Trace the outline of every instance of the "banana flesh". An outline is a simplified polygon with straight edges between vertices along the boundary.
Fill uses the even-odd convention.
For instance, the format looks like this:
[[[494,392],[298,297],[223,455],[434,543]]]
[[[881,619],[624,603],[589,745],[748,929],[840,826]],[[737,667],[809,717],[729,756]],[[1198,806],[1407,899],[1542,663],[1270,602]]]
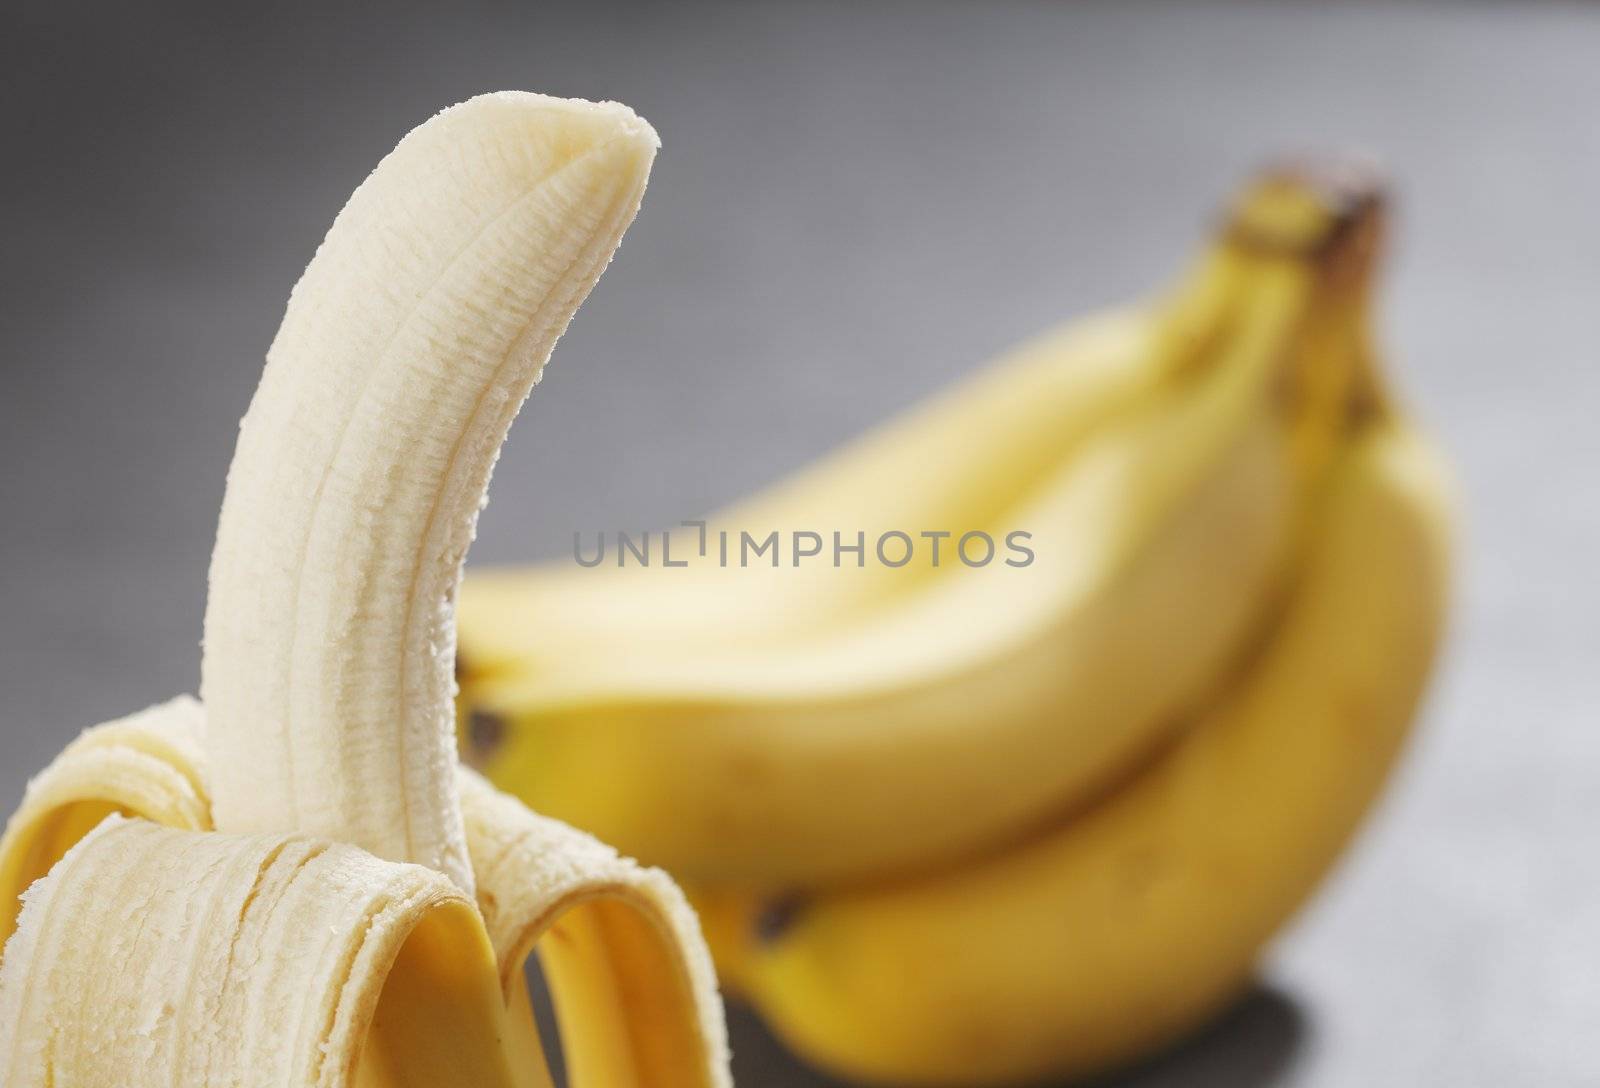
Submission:
[[[606,264],[638,206],[657,143],[654,132],[625,107],[502,94],[445,111],[407,136],[354,193],[294,291],[239,437],[212,558],[201,694],[209,709],[220,827],[227,830],[293,829],[352,842],[387,858],[429,864],[471,889],[455,793],[453,597],[498,447],[562,331]],[[372,781],[399,781],[398,791],[369,791]]]
[[[461,666],[468,753],[491,777],[532,804],[691,880],[810,886],[932,867],[977,854],[1099,794],[1146,755],[1233,667],[1280,596],[1302,534],[1305,507],[1343,429],[1362,360],[1344,336],[1365,298],[1370,263],[1357,245],[1327,241],[1350,230],[1342,209],[1306,187],[1271,178],[1252,188],[1234,219],[1252,224],[1252,247],[1226,232],[1173,297],[1138,313],[1097,319],[1081,335],[1057,334],[977,383],[969,438],[958,393],[729,517],[730,525],[893,526],[1032,531],[1036,561],[1025,570],[914,562],[902,568],[710,569],[472,575],[465,583]],[[1259,224],[1261,203],[1299,213]],[[1054,453],[1045,452],[1053,414],[1065,418]],[[471,723],[490,726],[493,743],[473,746]]]
[[[730,1083],[720,998],[696,920],[673,882],[559,823],[537,817],[457,766],[452,725],[455,588],[499,444],[560,334],[600,273],[637,210],[657,143],[653,130],[625,107],[506,93],[477,98],[441,113],[406,137],[349,201],[293,294],[235,451],[212,564],[200,702],[185,697],[86,732],[34,780],[0,843],[0,1082],[13,1088],[169,1085],[526,1086],[550,1084],[522,972],[531,951],[547,957],[573,1086],[724,1086]]]
[[[1317,535],[1281,615],[1243,676],[1214,707],[1189,722],[1172,744],[1097,805],[1008,849],[942,873],[794,897],[707,889],[698,898],[719,966],[797,1052],[825,1067],[873,1083],[932,1085],[1000,1084],[1089,1073],[1142,1055],[1190,1030],[1234,996],[1247,980],[1260,947],[1307,896],[1357,827],[1399,751],[1433,660],[1446,602],[1450,511],[1448,477],[1432,448],[1403,424],[1381,420],[1365,426],[1343,449],[1316,516]]]

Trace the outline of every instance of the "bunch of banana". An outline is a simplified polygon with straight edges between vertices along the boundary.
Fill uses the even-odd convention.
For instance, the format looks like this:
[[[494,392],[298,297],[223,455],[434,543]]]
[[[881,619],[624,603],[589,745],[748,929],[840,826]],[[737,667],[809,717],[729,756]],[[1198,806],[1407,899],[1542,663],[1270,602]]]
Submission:
[[[1312,262],[1276,252],[1314,245],[1325,203],[1293,178],[1274,178],[1246,194],[1230,232],[1172,298],[1047,337],[978,379],[710,524],[719,538],[801,529],[877,542],[885,533],[948,534],[943,555],[924,546],[904,565],[792,561],[746,568],[678,542],[691,567],[489,571],[468,576],[461,602],[460,674],[480,740],[467,754],[532,804],[687,878],[809,885],[913,870],[976,854],[1099,792],[1160,744],[1164,733],[1235,668],[1283,589],[1306,510],[1363,379],[1354,314],[1360,304],[1357,272],[1333,286]],[[1027,531],[1032,563],[969,565],[955,551],[975,531],[996,541]]]
[[[1236,199],[1214,244],[1177,290],[1149,305],[1054,332],[971,381],[699,530],[736,540],[777,530],[949,532],[1026,533],[1034,561],[1019,567],[935,561],[926,549],[906,564],[729,566],[681,533],[669,542],[688,567],[533,568],[469,574],[462,592],[459,661],[465,751],[503,787],[689,882],[726,984],[750,999],[798,1052],[833,1070],[881,1083],[975,1085],[1088,1072],[1126,1061],[1191,1029],[1240,990],[1260,949],[1328,869],[1383,782],[1425,684],[1446,603],[1449,477],[1382,391],[1367,326],[1383,225],[1382,194],[1369,174],[1348,164],[1296,165],[1266,172]]]
[[[499,444],[564,328],[612,255],[639,205],[657,143],[653,130],[625,107],[505,93],[472,99],[410,133],[351,197],[292,295],[232,460],[211,572],[202,670],[205,705],[185,697],[88,731],[32,782],[0,845],[0,1083],[12,1088],[43,1086],[549,1086],[523,975],[524,960],[537,945],[556,1001],[570,1084],[600,1087],[729,1085],[721,1010],[707,951],[682,892],[661,872],[642,868],[584,834],[535,814],[457,765],[452,712],[455,588]]]

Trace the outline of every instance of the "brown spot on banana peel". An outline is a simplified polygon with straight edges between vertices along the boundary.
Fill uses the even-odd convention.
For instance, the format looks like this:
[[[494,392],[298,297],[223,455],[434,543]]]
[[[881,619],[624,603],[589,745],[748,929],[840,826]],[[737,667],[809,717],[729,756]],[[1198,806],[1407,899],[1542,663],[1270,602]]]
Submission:
[[[782,893],[760,905],[751,919],[751,936],[759,947],[770,947],[780,942],[799,920],[809,907],[811,898],[803,892],[791,891]]]
[[[507,721],[503,716],[474,706],[468,713],[466,733],[467,742],[465,755],[470,766],[480,770],[504,743],[508,728]]]

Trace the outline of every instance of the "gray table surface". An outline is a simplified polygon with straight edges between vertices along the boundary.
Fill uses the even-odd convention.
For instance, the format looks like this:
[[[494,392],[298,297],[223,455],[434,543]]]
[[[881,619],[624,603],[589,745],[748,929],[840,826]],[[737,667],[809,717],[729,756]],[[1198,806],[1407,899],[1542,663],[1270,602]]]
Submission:
[[[289,288],[348,191],[407,128],[442,105],[488,88],[513,87],[629,101],[656,124],[666,144],[640,221],[572,330],[504,455],[474,561],[562,555],[574,530],[665,525],[748,491],[962,374],[1019,336],[1160,284],[1190,252],[1220,195],[1263,154],[1306,147],[1362,146],[1389,162],[1402,196],[1383,326],[1399,384],[1452,451],[1464,481],[1468,532],[1454,635],[1417,744],[1359,848],[1266,960],[1260,989],[1199,1041],[1118,1083],[1133,1085],[1572,1085],[1600,1083],[1600,753],[1596,653],[1600,648],[1600,445],[1594,421],[1600,384],[1600,8],[1550,5],[789,4],[703,6],[257,7],[9,6],[0,20],[0,585],[0,809],[78,728],[194,687],[207,555],[232,440]],[[745,1084],[790,1088],[828,1083],[792,1065],[746,1014],[735,1014],[736,1069]]]

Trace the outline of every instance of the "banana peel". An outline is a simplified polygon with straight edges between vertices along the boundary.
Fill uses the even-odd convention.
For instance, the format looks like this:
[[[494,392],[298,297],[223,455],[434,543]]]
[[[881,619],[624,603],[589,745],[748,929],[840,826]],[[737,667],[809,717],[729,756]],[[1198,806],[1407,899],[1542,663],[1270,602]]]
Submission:
[[[90,728],[32,781],[0,844],[0,940],[10,938],[0,974],[0,1056],[11,1054],[6,1083],[233,1084],[245,1068],[262,1084],[537,1085],[549,1083],[523,975],[527,955],[538,951],[554,1000],[571,1085],[729,1085],[725,1034],[714,974],[694,916],[675,883],[565,825],[538,816],[464,769],[459,772],[477,899],[469,902],[445,877],[422,866],[385,862],[353,847],[300,836],[217,834],[213,829],[204,748],[204,713],[197,700],[183,696],[122,720]]]

